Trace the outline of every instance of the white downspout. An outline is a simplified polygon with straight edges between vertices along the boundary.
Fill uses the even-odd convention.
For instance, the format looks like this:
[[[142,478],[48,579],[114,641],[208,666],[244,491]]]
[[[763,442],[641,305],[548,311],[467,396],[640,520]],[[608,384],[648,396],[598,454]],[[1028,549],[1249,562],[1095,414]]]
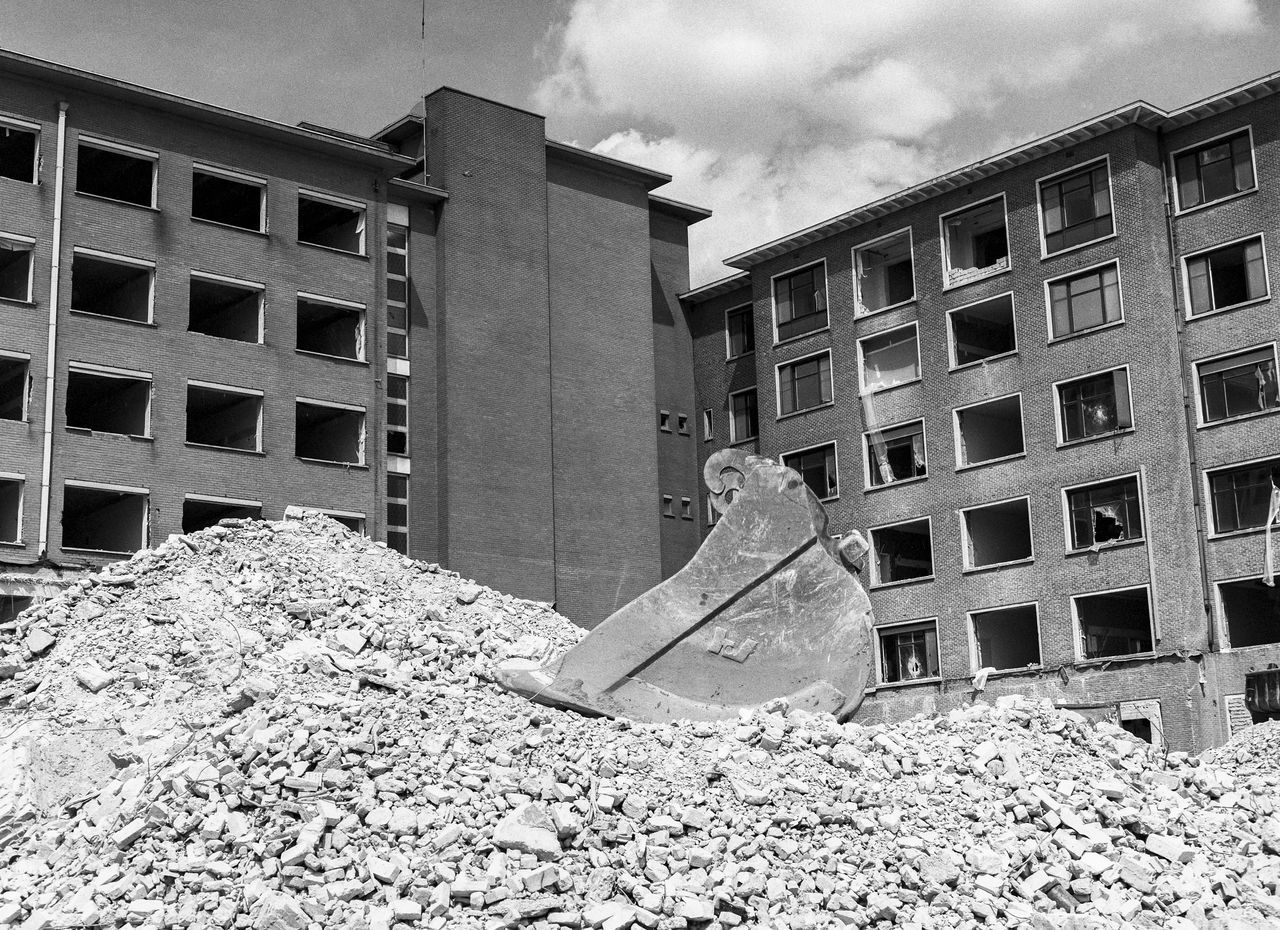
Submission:
[[[56,349],[59,296],[66,133],[66,115],[69,104],[63,100],[59,105],[55,184],[55,193],[49,301],[43,432],[44,436],[40,507],[39,550],[38,555],[42,560],[48,553],[50,512]]]

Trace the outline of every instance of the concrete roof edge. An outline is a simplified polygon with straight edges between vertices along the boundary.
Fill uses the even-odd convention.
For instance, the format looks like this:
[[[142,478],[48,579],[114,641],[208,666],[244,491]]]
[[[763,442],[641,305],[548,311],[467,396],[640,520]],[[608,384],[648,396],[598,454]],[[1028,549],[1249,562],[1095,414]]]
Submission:
[[[690,225],[699,222],[712,216],[712,211],[709,209],[649,193],[649,202],[651,207],[685,220]]]
[[[671,181],[670,175],[607,156],[602,155],[569,144],[548,139],[546,145],[548,156],[557,156],[571,162],[646,185],[646,190],[650,191]]]
[[[390,190],[399,192],[409,199],[414,199],[432,203],[443,202],[449,198],[449,193],[443,189],[404,179],[394,178],[389,180],[388,185]]]
[[[739,271],[677,295],[678,299],[684,302],[696,304],[720,295],[728,293],[750,284],[750,274],[746,271]]]

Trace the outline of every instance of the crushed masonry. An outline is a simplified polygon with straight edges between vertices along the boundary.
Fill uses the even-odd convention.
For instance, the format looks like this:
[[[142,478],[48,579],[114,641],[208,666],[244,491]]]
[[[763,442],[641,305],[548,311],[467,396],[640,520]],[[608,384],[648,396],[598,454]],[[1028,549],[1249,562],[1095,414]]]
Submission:
[[[631,724],[538,707],[491,684],[495,664],[514,655],[535,659],[573,646],[582,633],[546,607],[505,596],[401,556],[318,516],[281,523],[235,521],[165,542],[26,612],[0,635],[0,759],[0,927],[164,927],[269,930],[457,928],[977,928],[1280,928],[1280,822],[1274,799],[1280,776],[1280,725],[1256,726],[1203,758],[1160,753],[1119,729],[1014,696],[889,726],[864,726],[772,706],[725,723]]]

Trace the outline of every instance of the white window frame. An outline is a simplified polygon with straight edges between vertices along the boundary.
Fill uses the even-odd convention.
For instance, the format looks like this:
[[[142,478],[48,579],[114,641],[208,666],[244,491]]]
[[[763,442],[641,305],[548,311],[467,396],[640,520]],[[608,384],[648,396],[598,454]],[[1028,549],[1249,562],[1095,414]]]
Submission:
[[[322,249],[341,254],[367,256],[370,209],[367,202],[351,199],[306,188],[299,188],[297,194],[298,200],[307,199],[360,211],[361,217],[359,251],[355,252],[330,246],[305,241],[298,237],[297,241],[299,245]]]
[[[0,472],[0,481],[12,481],[17,483],[19,487],[18,494],[18,504],[16,518],[17,537],[12,540],[0,539],[0,545],[20,546],[24,544],[23,532],[24,528],[24,510],[26,502],[26,475],[18,473]]]
[[[1013,267],[1013,242],[1009,229],[1007,200],[1006,193],[1003,191],[997,194],[979,199],[940,215],[938,219],[939,227],[939,239],[941,254],[941,266],[943,273],[943,292],[963,287],[981,280],[985,280],[1011,271]],[[974,209],[997,199],[1001,201],[1004,214],[1004,221],[1009,252],[1005,268],[997,268],[984,274],[970,278],[958,283],[950,283],[952,269],[949,260],[946,221],[949,217]]]
[[[732,354],[731,342],[728,322],[731,315],[745,310],[749,312],[754,329],[754,304],[750,301],[725,309],[724,314],[725,354],[726,361],[731,361],[747,357],[755,354],[754,341],[752,350],[736,355]],[[828,307],[828,318],[831,312]],[[776,326],[775,328],[775,341],[776,339]]]
[[[1138,537],[1127,537],[1123,540],[1114,540],[1101,544],[1100,549],[1108,549],[1147,543],[1149,529],[1145,488],[1140,471],[1134,471],[1114,476],[1110,476],[1077,483],[1060,488],[1063,529],[1064,553],[1069,555],[1092,551],[1092,547],[1077,547],[1072,544],[1071,515],[1069,503],[1070,493],[1095,486],[1115,483],[1131,479],[1135,480],[1138,492],[1138,506],[1142,521],[1142,535]]]
[[[1043,285],[1046,322],[1047,344],[1053,344],[1103,331],[1123,325],[1126,321],[1124,305],[1124,286],[1119,259],[1111,258],[1045,280]],[[1054,335],[1052,309],[1051,286],[1058,283],[1085,276],[1113,265],[1116,271],[1120,317],[1118,319],[1084,329],[1077,330],[1061,335]]]
[[[1216,521],[1211,478],[1215,474],[1234,470],[1274,460],[1280,467],[1280,453],[1251,458],[1233,463],[1201,468],[1201,486],[1207,512],[1206,538],[1211,539],[1224,539],[1232,537],[1263,533],[1266,529],[1266,525],[1233,530],[1226,532],[1216,532],[1214,528]]]
[[[868,527],[866,533],[868,548],[866,563],[868,567],[868,589],[889,588],[936,580],[937,561],[934,557],[932,515],[926,515],[896,520]],[[873,534],[878,531],[888,529],[907,524],[917,523],[924,520],[928,525],[928,531],[932,568],[931,574],[897,581],[881,581],[879,575],[877,553]]]
[[[257,229],[252,230],[203,218],[192,216],[197,222],[207,223],[225,228],[264,234],[268,232],[267,217],[267,179],[202,162],[193,162],[192,166],[193,184],[195,172],[198,172],[223,178],[259,188],[259,223]]]
[[[775,364],[774,368],[775,396],[777,400],[775,420],[781,420],[828,408],[834,406],[836,401],[835,378],[835,370],[831,349],[828,348]],[[825,355],[828,359],[828,364],[831,375],[831,400],[809,407],[801,408],[786,414],[781,412],[781,385],[780,374],[781,368],[794,366]],[[757,395],[757,418],[759,421],[759,399]]]
[[[1213,610],[1218,642],[1222,652],[1232,652],[1240,650],[1275,648],[1274,643],[1251,646],[1235,646],[1231,644],[1229,625],[1222,597],[1221,587],[1226,584],[1259,580],[1259,575],[1256,571],[1250,574],[1219,579],[1215,579],[1212,583],[1213,593]]]
[[[265,341],[265,284],[237,278],[216,273],[192,269],[189,274],[189,278],[197,278],[206,281],[240,287],[257,292],[258,298],[258,316],[257,339],[254,344],[262,345]],[[188,327],[190,309],[188,306]]]
[[[938,616],[930,616],[889,623],[877,624],[872,627],[875,666],[873,687],[867,690],[904,687],[915,685],[940,682],[942,678],[942,651]],[[882,677],[884,666],[882,644],[882,633],[898,628],[923,625],[933,623],[936,648],[938,655],[938,675],[919,679],[890,682],[884,681]]]
[[[1108,153],[1080,164],[1058,171],[1037,179],[1035,185],[1037,200],[1037,212],[1041,251],[1041,259],[1056,258],[1116,237],[1118,228],[1114,195],[1114,178]],[[1067,176],[1093,170],[1100,163],[1105,164],[1107,173],[1109,202],[1112,220],[1112,232],[1085,242],[1053,252],[1048,252],[1044,210],[1043,187],[1046,183],[1053,183]]]
[[[31,360],[31,354],[0,349],[0,358],[16,360],[27,363],[27,375],[22,388],[22,418],[19,422],[29,422],[32,381]]]
[[[157,210],[159,152],[107,139],[91,134],[79,133],[76,140],[77,150],[76,160],[77,166],[77,188],[78,188],[79,149],[81,145],[130,156],[151,162],[151,196],[149,204],[143,205],[98,194],[80,192],[78,189],[74,192],[79,196],[84,196],[100,200],[153,210]]]
[[[1016,355],[1019,351],[1019,340],[1017,326],[1016,298],[1013,291],[1006,291],[995,295],[967,302],[946,311],[946,325],[948,348],[948,371],[956,371],[987,364]],[[1009,299],[1014,339],[1014,349],[973,362],[958,363],[952,314],[983,304],[993,302],[1007,297]]]
[[[1228,359],[1235,356],[1241,356],[1270,349],[1276,376],[1280,381],[1280,354],[1277,350],[1277,342],[1274,341],[1220,353],[1193,362],[1192,390],[1196,413],[1196,429],[1202,429],[1228,423],[1265,416],[1280,412],[1280,406],[1268,409],[1230,416],[1215,420],[1205,420],[1204,415],[1204,407],[1201,383],[1200,366]]]
[[[138,321],[71,307],[71,312],[124,323],[139,325],[154,326],[154,311],[157,263],[153,260],[141,259],[85,247],[75,246],[73,250],[72,264],[74,269],[74,256],[79,255],[111,263],[149,270],[147,320]]]
[[[959,472],[1026,457],[1026,435],[1021,390],[952,408],[953,444],[955,471]],[[960,414],[965,411],[1015,397],[1018,401],[1019,412],[1018,418],[1023,450],[1017,453],[976,462],[962,462],[962,452]]]
[[[140,543],[137,548],[139,550],[147,548],[149,539],[150,521],[150,489],[71,479],[64,479],[63,509],[65,512],[65,488],[70,487],[92,489],[143,497],[145,502]],[[108,550],[86,549],[61,545],[61,550],[94,553],[110,553],[115,554],[126,553],[126,550]],[[58,523],[61,527],[61,516]]]
[[[297,460],[341,465],[346,466],[368,467],[367,433],[368,427],[368,411],[364,406],[300,396],[295,396],[294,427],[296,432],[297,416],[297,404],[302,404],[346,410],[361,413],[361,422],[358,443],[359,459],[355,462],[344,462],[328,459],[315,459],[294,455]],[[357,514],[340,511],[326,510],[325,513],[343,513],[351,517]],[[297,438],[295,434],[295,449]],[[358,514],[363,518],[364,514]]]
[[[927,430],[927,424],[924,417],[916,417],[878,426],[875,430],[863,430],[861,445],[863,464],[864,492],[872,492],[895,488],[928,479],[930,473]],[[876,485],[872,483],[871,476],[872,459],[871,455],[870,436],[874,433],[884,433],[916,423],[921,424],[921,439],[925,452],[925,474]]]
[[[191,447],[219,449],[229,451],[263,453],[263,426],[265,403],[265,392],[261,390],[187,378],[187,399],[192,387],[207,389],[227,393],[256,397],[260,400],[256,419],[255,446],[251,451],[222,446],[194,442],[184,439],[184,444]]]
[[[367,304],[303,291],[298,290],[296,300],[303,300],[354,311],[358,314],[357,333],[357,357],[340,356],[298,348],[296,344],[297,340],[295,331],[295,352],[302,355],[364,364],[368,364],[368,321]],[[295,327],[297,310],[295,301]]]
[[[775,347],[781,345],[787,344],[828,331],[831,327],[831,307],[826,259],[822,258],[803,263],[771,276],[769,286],[771,310],[773,343]],[[825,326],[782,340],[779,339],[778,329],[779,325],[777,313],[776,288],[775,284],[778,279],[788,277],[817,266],[822,266],[823,286],[823,297],[826,304],[827,322]]]
[[[27,304],[33,303],[33,284],[35,265],[35,249],[37,240],[33,237],[5,232],[0,232],[0,239],[21,243],[30,247],[24,250],[28,255],[28,269],[25,296],[16,300],[12,298],[0,298],[9,302]]]
[[[784,467],[788,467],[785,462],[786,458],[790,456],[825,448],[830,445],[833,451],[834,465],[836,480],[836,495],[818,498],[823,503],[838,500],[841,495],[840,463],[839,458],[838,439],[832,440],[816,443],[794,449],[781,453],[778,460]]]
[[[859,338],[856,342],[856,356],[860,390],[864,393],[873,393],[877,395],[922,381],[923,372],[918,322],[912,321],[901,325],[888,328]],[[917,376],[915,378],[892,385],[873,388],[867,385],[864,342],[911,328],[915,334]]]
[[[975,616],[999,611],[1030,607],[1034,609],[1037,638],[1037,651],[1041,660],[1034,665],[1018,666],[1002,669],[996,669],[992,672],[993,676],[1043,669],[1044,665],[1044,642],[1038,601],[1032,600],[1009,604],[1001,604],[990,607],[978,608],[966,611],[966,622],[971,674],[975,674],[984,666],[980,665],[981,658],[976,633]]]
[[[1172,151],[1168,155],[1168,174],[1172,191],[1176,216],[1191,213],[1246,196],[1257,193],[1260,188],[1257,165],[1255,142],[1251,123],[1215,135]],[[1250,157],[1254,180],[1253,188],[1221,198],[1184,208],[1181,204],[1176,166],[1178,156],[1195,149],[1206,148],[1222,140],[1238,134],[1243,130],[1248,136]]]
[[[960,534],[962,572],[967,573],[984,572],[1006,567],[1030,564],[1036,560],[1035,543],[1035,526],[1031,495],[1023,494],[981,503],[958,509]],[[1026,501],[1030,555],[1023,558],[978,566],[971,564],[971,544],[966,515],[972,511],[987,509],[1017,501]]]
[[[0,114],[0,125],[19,130],[34,133],[36,137],[36,141],[32,171],[33,181],[18,183],[30,183],[37,186],[41,183],[40,174],[44,126],[40,123],[4,114]],[[7,180],[19,180],[11,178]]]
[[[914,256],[914,236],[912,226],[909,225],[855,246],[851,250],[851,264],[853,279],[853,293],[856,318],[865,318],[906,306],[918,300],[918,284]],[[865,310],[862,303],[860,283],[862,262],[860,253],[868,249],[892,239],[899,237],[904,233],[907,235],[912,277],[912,296],[905,300],[871,311]]]
[[[1101,663],[1153,655],[1155,651],[1156,639],[1154,608],[1151,595],[1151,585],[1148,583],[1095,590],[1069,595],[1072,624],[1072,634],[1074,659],[1078,663]],[[1147,600],[1150,638],[1152,643],[1152,649],[1144,652],[1124,654],[1087,659],[1084,654],[1083,633],[1077,603],[1079,599],[1109,594],[1116,594],[1140,589],[1145,590]]]
[[[152,409],[155,391],[153,374],[149,372],[111,367],[71,360],[67,364],[68,382],[73,372],[89,374],[95,376],[134,381],[144,381],[149,385],[145,415],[145,432],[140,434],[108,434],[112,435],[129,435],[145,439],[152,439]],[[87,430],[82,427],[68,427],[68,429],[90,432],[100,432],[95,430]]]
[[[1120,365],[1075,375],[1052,383],[1051,388],[1052,393],[1051,398],[1053,404],[1056,448],[1070,447],[1129,434],[1136,432],[1137,419],[1133,394],[1130,366],[1127,363]],[[1095,436],[1088,436],[1070,440],[1064,440],[1060,393],[1061,387],[1086,379],[1116,372],[1124,370],[1129,396],[1130,417],[1133,422],[1131,426]]]
[[[1270,300],[1272,294],[1265,232],[1259,231],[1217,243],[1212,246],[1179,256],[1184,317],[1186,321],[1198,320],[1246,307],[1264,303]],[[1238,303],[1212,309],[1206,312],[1193,315],[1192,308],[1188,264],[1189,260],[1254,239],[1258,239],[1261,248],[1263,265],[1263,277],[1267,289],[1264,295]]]

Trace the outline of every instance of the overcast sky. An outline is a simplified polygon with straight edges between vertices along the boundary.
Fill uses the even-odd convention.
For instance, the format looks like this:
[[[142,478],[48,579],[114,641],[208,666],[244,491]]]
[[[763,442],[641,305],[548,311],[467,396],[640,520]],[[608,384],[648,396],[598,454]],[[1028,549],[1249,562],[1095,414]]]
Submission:
[[[0,0],[0,46],[289,123],[304,119],[355,132],[371,133],[407,111],[421,92],[445,84],[547,114],[549,136],[669,172],[676,179],[660,193],[709,207],[717,214],[692,232],[694,284],[727,274],[720,259],[950,169],[1141,98],[1162,108],[1182,105],[1280,68],[1280,4],[1257,0],[767,0],[428,0],[425,50],[420,35],[422,0]]]

